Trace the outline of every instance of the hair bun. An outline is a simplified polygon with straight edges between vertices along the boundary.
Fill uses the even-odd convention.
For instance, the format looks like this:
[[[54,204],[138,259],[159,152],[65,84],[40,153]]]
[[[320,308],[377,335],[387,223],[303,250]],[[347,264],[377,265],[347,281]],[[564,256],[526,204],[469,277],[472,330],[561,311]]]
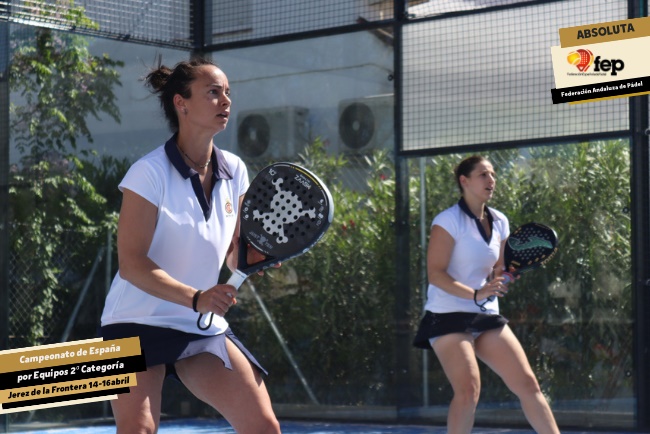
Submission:
[[[148,86],[152,88],[155,92],[159,92],[163,90],[167,82],[173,71],[169,68],[163,65],[162,65],[157,68],[152,70],[146,77],[145,80]]]

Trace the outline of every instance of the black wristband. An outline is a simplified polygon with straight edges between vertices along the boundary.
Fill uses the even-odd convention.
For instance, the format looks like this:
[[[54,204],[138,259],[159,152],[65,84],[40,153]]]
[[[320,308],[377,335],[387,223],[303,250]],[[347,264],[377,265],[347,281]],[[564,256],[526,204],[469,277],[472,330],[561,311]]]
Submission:
[[[200,295],[203,291],[201,290],[197,290],[194,295],[193,298],[192,305],[194,312],[198,312],[197,307],[198,299]]]
[[[486,311],[487,309],[483,306],[489,301],[487,300],[486,300],[481,304],[478,303],[477,298],[477,294],[479,291],[480,290],[475,290],[473,295],[474,303],[478,306],[479,306],[482,311]]]

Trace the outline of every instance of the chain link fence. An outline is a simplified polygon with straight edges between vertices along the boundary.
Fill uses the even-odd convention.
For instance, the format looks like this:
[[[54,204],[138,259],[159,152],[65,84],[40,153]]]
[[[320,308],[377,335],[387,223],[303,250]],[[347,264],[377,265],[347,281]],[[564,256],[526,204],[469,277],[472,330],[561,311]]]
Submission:
[[[96,231],[98,235],[97,239],[88,238],[87,231],[64,231],[56,244],[43,245],[38,237],[25,236],[23,231],[16,230],[17,225],[13,225],[12,238],[13,249],[9,251],[9,335],[10,348],[21,348],[35,345],[52,344],[70,340],[94,338],[106,290],[106,269],[99,266],[107,263],[107,252],[111,252],[105,234],[101,235],[100,228]],[[48,270],[42,264],[41,257],[51,258],[51,263],[56,265]],[[44,232],[54,232],[56,228],[49,228]]]

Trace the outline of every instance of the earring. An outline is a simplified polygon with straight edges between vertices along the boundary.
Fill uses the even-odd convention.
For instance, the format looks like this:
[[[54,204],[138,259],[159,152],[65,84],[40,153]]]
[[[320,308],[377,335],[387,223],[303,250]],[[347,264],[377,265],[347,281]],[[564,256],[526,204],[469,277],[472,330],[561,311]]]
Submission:
[[[183,112],[186,116],[187,112],[187,109],[185,108],[183,108]]]

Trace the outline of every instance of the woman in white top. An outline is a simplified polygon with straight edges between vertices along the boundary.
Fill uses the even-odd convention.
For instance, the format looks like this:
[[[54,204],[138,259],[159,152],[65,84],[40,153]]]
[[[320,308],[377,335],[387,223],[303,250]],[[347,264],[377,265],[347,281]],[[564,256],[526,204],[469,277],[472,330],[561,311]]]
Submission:
[[[453,389],[453,396],[448,412],[447,427],[450,434],[471,432],[480,393],[480,374],[477,358],[481,360],[501,377],[509,388],[519,399],[526,417],[537,433],[559,433],[554,417],[518,340],[507,324],[508,320],[499,314],[498,299],[508,294],[508,287],[503,284],[503,251],[509,232],[509,222],[504,214],[485,205],[493,196],[496,183],[495,173],[492,164],[482,156],[472,156],[465,159],[456,167],[455,174],[462,196],[458,203],[435,217],[431,228],[427,258],[427,267],[429,284],[424,315],[414,341],[416,347],[434,351]]]
[[[137,385],[111,402],[118,433],[152,433],[158,430],[161,408],[161,392],[165,376],[176,377],[197,397],[217,410],[238,433],[275,434],[281,432],[261,375],[265,371],[229,328],[224,316],[236,300],[234,287],[218,283],[220,269],[225,262],[232,271],[236,268],[239,230],[238,217],[241,201],[248,186],[247,170],[240,158],[213,145],[213,136],[225,129],[229,120],[231,104],[229,82],[223,71],[206,59],[194,59],[169,68],[160,65],[148,74],[146,82],[158,96],[168,122],[174,134],[167,142],[133,164],[119,186],[123,193],[117,236],[119,270],[110,289],[102,316],[101,335],[105,340],[138,336],[148,369],[136,373]],[[215,315],[203,315],[205,330],[197,328],[198,313]],[[248,263],[254,263],[263,258],[249,254]]]

